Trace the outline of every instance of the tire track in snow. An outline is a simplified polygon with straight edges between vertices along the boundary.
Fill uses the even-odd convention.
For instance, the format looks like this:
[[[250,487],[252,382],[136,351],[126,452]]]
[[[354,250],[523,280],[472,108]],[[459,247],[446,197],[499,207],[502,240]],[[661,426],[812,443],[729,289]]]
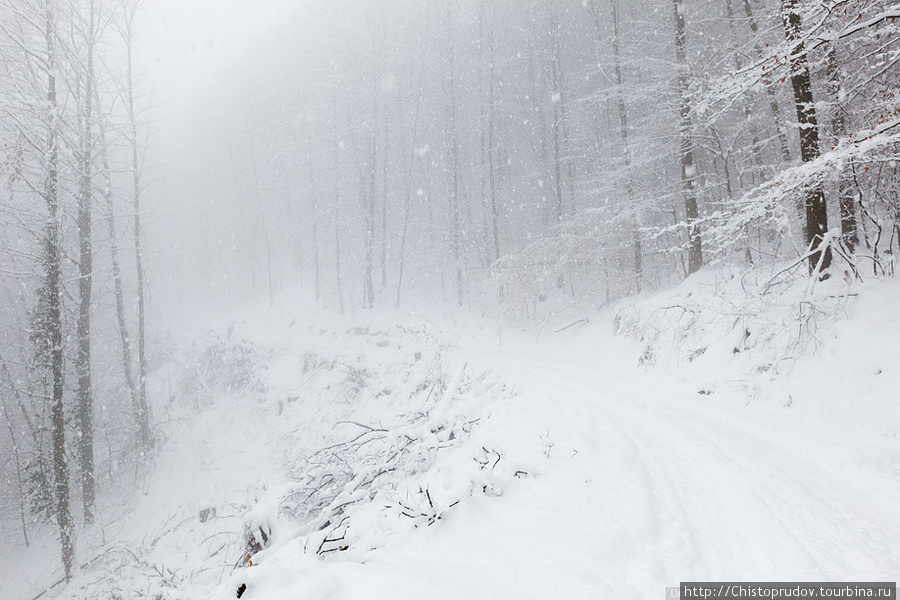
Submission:
[[[716,448],[716,458],[733,466],[745,475],[749,490],[768,509],[768,517],[779,522],[784,533],[791,536],[808,560],[809,566],[819,571],[823,579],[845,578],[870,565],[881,565],[877,571],[866,571],[864,575],[884,577],[892,572],[895,579],[900,533],[894,513],[871,509],[862,490],[850,483],[812,475],[817,469],[802,459],[776,451],[771,444],[772,439],[741,428],[736,428],[729,422],[713,418],[704,412],[689,411],[670,401],[638,392],[644,402],[654,409],[636,411],[629,403],[621,401],[629,392],[620,382],[612,383],[610,376],[587,375],[596,382],[615,386],[618,392],[612,405],[620,409],[632,409],[632,416],[651,421],[661,412],[680,420],[679,427],[689,431],[692,439],[702,439]],[[761,466],[778,477],[755,477],[755,470]],[[861,560],[847,561],[850,556]],[[815,519],[825,520],[825,526]]]
[[[711,415],[674,404],[675,399],[648,393],[609,375],[590,372],[576,366],[545,361],[487,356],[482,358],[557,397],[575,399],[582,412],[590,414],[618,432],[617,441],[639,455],[640,479],[655,513],[655,531],[666,530],[652,541],[654,548],[643,551],[640,559],[671,566],[663,569],[660,583],[670,585],[688,577],[745,577],[750,574],[759,579],[772,579],[777,572],[786,578],[823,580],[897,578],[898,530],[890,512],[868,510],[865,494],[836,479],[822,479],[822,473],[772,441],[772,433],[760,435]]]

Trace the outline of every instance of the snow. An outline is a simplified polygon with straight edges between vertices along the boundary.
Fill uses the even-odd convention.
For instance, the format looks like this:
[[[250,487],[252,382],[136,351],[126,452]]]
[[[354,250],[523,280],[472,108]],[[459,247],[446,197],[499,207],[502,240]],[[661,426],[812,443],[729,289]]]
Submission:
[[[590,321],[550,335],[551,328],[455,312],[425,315],[384,309],[343,318],[284,294],[276,301],[208,315],[204,324],[176,328],[168,364],[154,375],[154,415],[160,423],[159,453],[138,494],[104,499],[119,510],[103,524],[103,534],[79,539],[80,570],[70,586],[53,588],[46,598],[110,597],[233,598],[239,585],[247,585],[243,599],[652,598],[686,580],[893,581],[900,579],[900,402],[900,285],[893,279],[848,285],[837,276],[808,293],[804,282],[775,284],[720,270],[701,273],[674,289],[630,299],[590,315]],[[29,599],[54,580],[55,550],[49,531],[31,549],[4,549],[0,567],[5,599]],[[246,531],[264,546],[244,561]]]

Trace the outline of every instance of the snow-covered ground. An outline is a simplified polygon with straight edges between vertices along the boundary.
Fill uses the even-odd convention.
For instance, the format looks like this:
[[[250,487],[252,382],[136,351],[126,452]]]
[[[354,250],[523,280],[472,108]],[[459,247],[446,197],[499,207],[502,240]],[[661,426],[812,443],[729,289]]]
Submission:
[[[836,280],[810,290],[792,283],[778,289],[718,273],[693,278],[676,289],[607,307],[583,322],[580,314],[543,327],[457,313],[438,316],[375,310],[344,318],[301,304],[285,293],[274,307],[260,305],[214,316],[202,327],[181,329],[154,380],[155,417],[160,421],[158,457],[136,494],[108,493],[106,518],[79,539],[80,573],[69,586],[53,588],[44,598],[231,598],[245,584],[244,599],[511,598],[662,598],[666,588],[688,580],[898,581],[900,568],[900,286],[895,279],[848,287]],[[2,598],[29,600],[58,578],[52,530],[27,549],[5,540],[0,563]]]

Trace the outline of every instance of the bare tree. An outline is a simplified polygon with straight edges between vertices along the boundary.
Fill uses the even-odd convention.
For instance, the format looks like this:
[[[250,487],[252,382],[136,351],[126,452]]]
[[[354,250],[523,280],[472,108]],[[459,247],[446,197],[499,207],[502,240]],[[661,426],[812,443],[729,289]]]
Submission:
[[[447,11],[448,60],[449,114],[449,126],[448,130],[450,191],[449,204],[450,230],[450,247],[455,273],[455,279],[458,305],[462,306],[464,302],[464,294],[462,272],[460,208],[459,204],[460,186],[459,182],[460,172],[459,146],[457,124],[456,84],[455,62],[456,47],[454,41],[453,12],[453,0],[449,0]]]
[[[495,262],[501,255],[500,224],[499,205],[497,195],[497,176],[495,163],[496,83],[495,32],[495,0],[481,0],[480,25],[482,39],[486,28],[487,38],[488,75],[487,73],[488,96],[486,122],[482,124],[486,131],[486,140],[482,152],[482,156],[486,155],[490,213],[491,235],[494,250],[492,258]],[[453,52],[451,38],[451,62]]]
[[[820,156],[819,139],[819,128],[813,96],[807,53],[804,49],[801,18],[799,11],[798,0],[781,0],[781,14],[785,34],[790,50],[790,76],[799,127],[801,155],[803,163],[815,161]],[[814,250],[823,240],[828,227],[826,203],[821,179],[817,178],[814,184],[807,188],[804,203],[806,218],[806,241],[809,248]],[[828,246],[823,257],[817,250],[811,254],[809,262],[810,274],[817,269],[826,270],[831,264],[831,250]]]
[[[786,163],[790,163],[791,155],[784,123],[782,118],[774,83],[770,75],[766,72],[762,77],[762,82],[768,98],[768,105],[776,129],[782,160]],[[754,47],[757,59],[761,60],[764,54],[762,45],[760,41],[758,24],[749,0],[741,0],[745,17],[754,38]]]
[[[152,448],[153,442],[150,426],[150,413],[147,386],[148,368],[146,350],[145,277],[143,254],[141,195],[142,191],[141,180],[140,142],[138,135],[138,117],[135,104],[135,86],[133,68],[134,22],[138,6],[138,0],[121,0],[123,13],[120,31],[126,51],[126,70],[124,83],[128,126],[128,136],[131,152],[131,172],[133,219],[133,237],[137,294],[137,339],[139,435],[140,451],[145,454]]]
[[[62,297],[62,251],[59,191],[59,111],[57,92],[57,8],[54,0],[44,0],[42,7],[45,27],[43,40],[45,55],[42,59],[46,81],[46,122],[47,132],[44,159],[44,199],[47,209],[47,219],[43,258],[45,273],[43,292],[46,304],[45,327],[46,342],[50,357],[52,450],[53,454],[53,487],[56,504],[55,515],[61,542],[62,560],[66,578],[70,578],[74,561],[74,536],[70,503],[69,469],[66,454],[66,427],[64,407],[64,375]]]
[[[139,391],[135,381],[133,366],[133,348],[125,308],[124,287],[119,252],[118,235],[113,197],[112,182],[107,133],[107,120],[100,105],[99,94],[94,93],[98,111],[98,138],[101,156],[101,190],[107,212],[107,226],[115,302],[116,320],[122,352],[123,373],[128,394],[131,400],[137,432],[137,440],[144,450],[151,437],[149,421],[147,411],[142,410]]]
[[[842,71],[837,54],[837,44],[833,42],[828,45],[826,62],[832,106],[831,121],[831,133],[836,144],[849,133],[849,122],[848,108],[842,100]],[[852,180],[853,162],[851,158],[844,167],[838,182],[838,199],[842,238],[844,244],[852,254],[859,241],[857,232],[856,213],[856,198]]]
[[[84,23],[73,24],[73,51],[77,53],[79,45],[82,51],[72,59],[75,64],[76,93],[78,104],[78,132],[77,163],[79,172],[77,190],[78,205],[77,220],[79,247],[79,296],[76,339],[77,409],[75,413],[78,432],[77,442],[79,474],[82,490],[84,518],[86,523],[93,522],[95,497],[93,401],[91,361],[91,318],[93,274],[92,209],[93,199],[93,154],[95,146],[94,133],[94,101],[95,85],[94,58],[97,36],[94,0],[88,0],[86,15],[81,15],[77,7],[72,12],[73,20],[83,18]]]
[[[691,107],[689,92],[689,69],[686,58],[685,45],[685,20],[682,0],[673,0],[675,31],[676,86],[679,97],[679,122],[682,188],[688,233],[688,275],[697,272],[703,264],[702,244],[699,226],[699,210],[694,182],[696,178],[696,167],[694,159],[694,150],[691,132],[692,128]]]

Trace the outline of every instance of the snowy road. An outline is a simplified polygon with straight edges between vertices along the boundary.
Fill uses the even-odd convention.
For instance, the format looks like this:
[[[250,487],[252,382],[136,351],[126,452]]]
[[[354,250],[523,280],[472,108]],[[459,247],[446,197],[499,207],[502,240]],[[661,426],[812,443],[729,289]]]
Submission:
[[[466,353],[475,367],[495,369],[505,381],[515,382],[516,396],[489,407],[490,417],[478,430],[476,442],[531,470],[527,478],[510,482],[499,498],[482,497],[453,509],[440,527],[419,532],[373,554],[366,564],[327,563],[318,591],[328,589],[341,598],[598,598],[632,599],[665,597],[665,588],[689,580],[798,581],[896,581],[900,576],[900,485],[896,438],[871,439],[780,407],[765,410],[694,393],[655,374],[632,369],[606,373],[569,352],[557,354],[521,345],[486,353],[483,346]]]
[[[569,568],[584,562],[583,578],[597,580],[605,591],[637,597],[662,597],[663,588],[685,580],[768,580],[772,581],[897,580],[900,575],[900,481],[896,469],[896,441],[863,439],[851,433],[797,418],[787,409],[763,415],[743,407],[718,406],[714,398],[654,387],[632,376],[603,373],[591,365],[504,354],[478,356],[478,362],[493,365],[507,381],[516,381],[522,393],[508,418],[538,422],[554,440],[566,440],[566,447],[549,451],[569,457],[546,466],[534,491],[545,515],[534,514],[535,522],[554,523],[532,549],[538,554],[570,555]]]
[[[409,598],[420,600],[660,599],[681,581],[897,581],[900,575],[900,442],[890,428],[857,427],[774,401],[749,403],[727,389],[700,395],[697,381],[675,379],[661,369],[639,369],[622,340],[590,336],[539,343],[525,335],[501,345],[481,330],[456,343],[443,366],[472,374],[493,371],[485,380],[505,382],[503,393],[473,393],[439,409],[476,425],[426,469],[387,487],[399,494],[428,488],[444,511],[438,524],[420,527],[376,501],[353,515],[350,552],[316,556],[288,529],[272,548],[256,555],[253,568],[234,566],[243,530],[243,513],[262,493],[293,480],[281,461],[323,446],[341,418],[378,423],[384,409],[409,410],[407,394],[359,394],[358,403],[320,401],[341,371],[283,409],[274,399],[310,377],[297,369],[306,341],[267,363],[276,388],[266,396],[220,398],[198,410],[187,404],[174,413],[152,481],[119,520],[107,526],[111,546],[96,552],[124,562],[100,563],[59,598],[82,598],[80,589],[114,589],[127,583],[145,590],[163,564],[170,567],[172,598],[231,599],[240,583],[249,585],[245,600],[367,600]],[[47,578],[36,571],[15,598],[32,598]],[[372,371],[373,390],[398,381],[395,371]],[[204,522],[196,517],[206,507],[218,507],[218,517]],[[415,409],[434,410],[437,405],[421,399]],[[828,355],[819,365],[837,363]]]

